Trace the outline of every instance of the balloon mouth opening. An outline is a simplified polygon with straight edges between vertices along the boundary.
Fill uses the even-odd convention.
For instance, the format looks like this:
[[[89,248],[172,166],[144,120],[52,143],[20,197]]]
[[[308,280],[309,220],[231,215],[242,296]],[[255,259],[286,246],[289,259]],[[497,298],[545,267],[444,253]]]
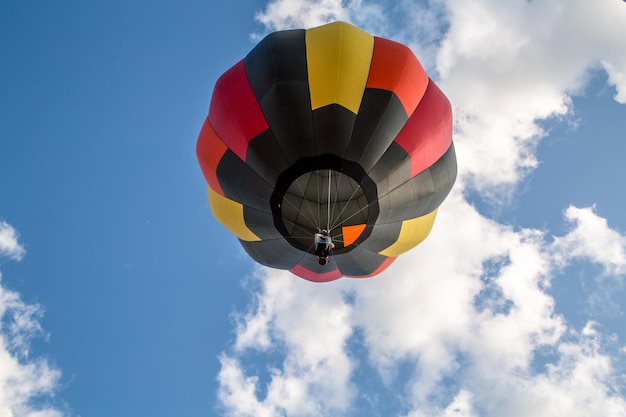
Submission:
[[[367,223],[370,205],[366,194],[360,183],[353,177],[345,173],[331,169],[321,169],[304,173],[293,180],[282,197],[280,204],[280,215],[285,229],[292,239],[305,247],[311,246],[313,242],[313,234],[319,229],[327,229],[335,244],[337,249],[344,247],[344,240],[342,234],[343,227]]]
[[[377,185],[357,162],[347,160],[333,154],[324,154],[299,159],[278,176],[270,202],[275,227],[290,245],[301,251],[313,253],[313,235],[320,229],[328,229],[335,245],[334,254],[338,255],[351,251],[368,238],[379,215],[379,209]]]

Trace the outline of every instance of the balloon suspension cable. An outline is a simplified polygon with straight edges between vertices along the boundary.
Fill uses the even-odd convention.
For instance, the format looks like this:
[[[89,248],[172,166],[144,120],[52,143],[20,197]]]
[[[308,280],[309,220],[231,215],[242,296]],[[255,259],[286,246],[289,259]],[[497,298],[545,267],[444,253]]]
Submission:
[[[301,216],[311,224],[314,229],[316,226],[314,219],[308,217],[306,214],[299,210],[300,209],[294,205],[289,199],[285,199],[284,201],[286,202],[294,208],[301,214],[303,215]],[[296,227],[308,233],[309,233],[309,230],[304,228],[294,221],[293,221],[283,218],[283,221],[286,221]]]
[[[315,215],[311,206],[311,204],[307,199],[303,199],[303,201],[306,205],[310,213],[310,218],[306,216],[303,214],[304,217],[311,223],[313,227],[316,227],[317,225],[315,221],[316,216]],[[299,189],[303,197],[305,195],[305,191],[303,189],[301,184],[300,183],[300,178],[298,178],[295,182]],[[307,185],[306,183],[306,187],[308,187],[311,181],[312,176],[310,176]],[[295,208],[300,212],[296,206],[292,203],[291,205]],[[318,207],[318,214],[317,218],[319,219],[319,204]]]
[[[310,237],[310,229],[308,229],[304,227],[293,221],[287,219],[281,218],[282,220],[287,222],[293,226],[295,232],[295,229],[299,229],[303,232],[307,234],[307,237]]]
[[[367,204],[359,210],[355,212],[343,220],[344,221],[339,224],[343,224],[343,222],[345,222],[349,220],[353,217],[357,215],[368,208],[373,202]],[[334,224],[333,227],[335,226]]]
[[[332,170],[329,169],[328,174],[329,172],[328,191],[328,203],[327,207],[328,211],[327,216],[327,229],[329,233],[330,231],[331,221],[330,217],[331,197],[331,184]]]
[[[361,188],[360,182],[357,187],[353,191],[347,202],[344,207],[339,213],[336,218],[332,223],[330,227],[333,228],[340,226],[346,221],[358,214],[364,210],[369,207],[370,204],[368,204],[355,213],[345,219],[341,222],[341,216],[349,205],[348,203],[350,203],[356,194]]]
[[[343,212],[347,206],[347,204],[341,212],[335,221],[330,227],[334,228],[344,223],[368,208],[376,202],[373,201],[360,208],[360,209],[341,221],[340,217]],[[412,179],[408,179],[398,185],[393,189],[388,191],[386,194],[377,196],[379,200],[388,195],[393,191],[409,182]],[[350,202],[357,191],[361,188],[361,184],[359,184],[352,194],[348,202]],[[339,221],[339,223],[336,222]]]
[[[339,190],[343,173],[339,171],[339,176],[335,175],[335,190],[333,200],[334,201],[331,212],[330,219],[330,229],[334,229],[334,222],[332,219],[334,216],[339,198]]]
[[[316,227],[320,228],[321,224],[321,205],[323,189],[323,184],[320,180],[319,170],[316,170],[316,174],[315,176],[316,180],[317,204],[317,222]]]

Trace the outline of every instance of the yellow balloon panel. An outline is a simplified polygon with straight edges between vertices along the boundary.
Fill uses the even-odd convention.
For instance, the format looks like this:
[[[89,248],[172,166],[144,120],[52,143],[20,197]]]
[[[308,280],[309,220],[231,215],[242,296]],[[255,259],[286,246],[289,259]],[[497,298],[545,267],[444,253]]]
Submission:
[[[244,212],[243,205],[227,198],[217,193],[209,187],[208,188],[209,204],[216,219],[232,233],[242,240],[247,241],[257,241],[262,240],[252,232],[246,225],[244,219]]]
[[[420,217],[408,220],[402,222],[401,230],[397,241],[387,248],[379,253],[382,255],[390,257],[396,257],[418,245],[420,243],[428,236],[431,230],[438,210],[436,209],[428,214]]]
[[[306,46],[307,64],[312,110],[331,104],[338,104],[350,110],[356,114],[359,109],[363,93],[367,82],[374,45],[374,40],[373,36],[353,26],[343,22],[337,22],[306,31]]]

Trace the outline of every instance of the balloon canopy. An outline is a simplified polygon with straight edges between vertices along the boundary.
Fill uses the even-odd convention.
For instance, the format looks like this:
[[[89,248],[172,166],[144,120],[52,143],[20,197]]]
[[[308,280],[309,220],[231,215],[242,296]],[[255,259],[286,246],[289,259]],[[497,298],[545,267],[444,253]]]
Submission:
[[[431,230],[438,207],[448,194],[456,178],[456,160],[452,137],[451,107],[446,97],[428,76],[410,49],[396,42],[373,36],[347,23],[336,22],[312,29],[279,31],[268,35],[243,59],[222,75],[215,84],[209,112],[197,141],[197,157],[208,185],[209,203],[215,218],[237,237],[248,254],[259,263],[273,268],[284,269],[311,281],[330,281],[343,277],[368,277],[380,273],[398,256],[422,242]],[[319,265],[313,252],[313,237],[318,227],[328,229],[335,245],[327,265]]]

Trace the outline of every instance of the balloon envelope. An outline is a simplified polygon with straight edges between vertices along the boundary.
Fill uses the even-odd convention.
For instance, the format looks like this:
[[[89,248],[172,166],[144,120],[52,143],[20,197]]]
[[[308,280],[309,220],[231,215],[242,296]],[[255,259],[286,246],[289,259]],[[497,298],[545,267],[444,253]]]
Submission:
[[[209,112],[196,143],[198,160],[208,184],[209,204],[217,220],[237,236],[246,252],[259,263],[273,268],[286,269],[303,278],[314,281],[329,281],[343,277],[368,277],[380,273],[398,256],[422,242],[430,232],[439,206],[449,192],[456,178],[456,160],[452,138],[452,115],[448,100],[426,73],[413,53],[405,45],[371,35],[347,23],[337,22],[311,29],[279,31],[268,35],[249,54],[220,77],[215,85]],[[335,245],[329,264],[319,265],[313,252],[313,236],[317,228],[329,229]]]

